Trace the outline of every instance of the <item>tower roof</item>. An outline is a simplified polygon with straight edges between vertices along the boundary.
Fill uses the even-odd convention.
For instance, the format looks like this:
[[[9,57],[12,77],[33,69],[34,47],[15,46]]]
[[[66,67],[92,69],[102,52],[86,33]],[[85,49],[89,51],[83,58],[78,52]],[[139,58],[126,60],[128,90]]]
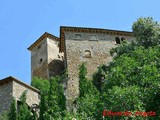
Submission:
[[[58,41],[59,39],[59,38],[49,33],[46,32],[36,40],[36,41],[27,49],[31,51],[34,47],[38,45],[41,41],[48,37],[51,38],[52,38]]]

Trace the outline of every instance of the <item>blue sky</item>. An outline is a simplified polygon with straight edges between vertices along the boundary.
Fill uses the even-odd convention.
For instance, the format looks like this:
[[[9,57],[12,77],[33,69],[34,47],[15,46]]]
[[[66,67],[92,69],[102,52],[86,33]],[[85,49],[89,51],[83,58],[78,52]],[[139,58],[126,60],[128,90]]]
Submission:
[[[64,25],[69,26],[90,27],[111,29],[131,31],[132,24],[140,17],[153,17],[155,21],[160,21],[160,13],[159,15],[160,7],[160,0],[0,0],[0,55],[0,79],[4,78],[8,76],[12,76],[30,85],[31,78],[30,57],[30,52],[26,49],[45,32],[48,32],[54,35],[59,36],[59,27]]]

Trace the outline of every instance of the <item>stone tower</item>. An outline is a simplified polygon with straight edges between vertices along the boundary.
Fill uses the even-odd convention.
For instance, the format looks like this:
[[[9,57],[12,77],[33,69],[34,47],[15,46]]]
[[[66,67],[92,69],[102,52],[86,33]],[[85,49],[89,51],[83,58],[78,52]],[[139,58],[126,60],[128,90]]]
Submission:
[[[76,98],[78,98],[79,92],[79,78],[78,74],[79,70],[79,65],[83,64],[81,63],[86,63],[87,72],[87,76],[90,80],[91,79],[93,74],[97,69],[98,66],[102,64],[107,64],[113,59],[110,55],[110,50],[115,47],[119,45],[125,39],[130,42],[131,41],[135,40],[135,37],[134,37],[132,32],[113,30],[95,28],[91,28],[75,27],[62,26],[60,29],[60,52],[64,52],[65,63],[65,67],[68,71],[68,79],[66,89],[66,94],[67,104],[68,108],[74,109],[74,103],[76,103]]]
[[[63,53],[59,53],[59,48],[58,46],[59,42],[59,38],[53,35],[46,32],[40,37],[40,38],[31,45],[31,46],[27,49],[31,51],[31,74],[32,78],[35,77],[40,77],[44,79],[48,79],[52,76],[59,75],[64,69],[63,57]]]

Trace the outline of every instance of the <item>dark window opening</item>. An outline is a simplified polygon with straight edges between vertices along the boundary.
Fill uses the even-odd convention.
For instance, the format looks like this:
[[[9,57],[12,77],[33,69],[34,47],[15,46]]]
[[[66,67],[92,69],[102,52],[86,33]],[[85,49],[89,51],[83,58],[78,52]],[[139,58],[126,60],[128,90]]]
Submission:
[[[39,50],[41,47],[41,45],[39,45],[38,48]]]
[[[40,62],[41,64],[43,60],[43,59],[41,57]]]
[[[120,44],[120,40],[119,37],[114,38],[116,39],[116,44]]]
[[[123,37],[122,36],[121,41],[124,41],[126,39]]]

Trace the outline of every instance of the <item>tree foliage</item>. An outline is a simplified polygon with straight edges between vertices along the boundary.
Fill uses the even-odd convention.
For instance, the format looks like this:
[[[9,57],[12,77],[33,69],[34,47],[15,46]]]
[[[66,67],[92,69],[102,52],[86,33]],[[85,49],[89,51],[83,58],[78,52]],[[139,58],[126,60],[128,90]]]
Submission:
[[[62,84],[64,77],[65,79],[66,73],[65,73],[60,77],[61,76],[57,76],[53,77],[48,80],[44,80],[40,78],[35,77],[32,81],[32,85],[38,89],[40,89],[41,93],[40,110],[40,115],[39,119],[41,120],[45,120],[60,119],[66,115],[64,115],[65,109],[65,99],[64,92]]]
[[[64,93],[64,91],[62,86],[60,82],[60,78],[61,77],[57,76],[50,79],[50,85],[48,97],[48,109],[47,107],[48,111],[47,109],[48,114],[55,118],[59,118],[59,116],[63,116],[63,112],[65,109],[65,99],[63,91]]]
[[[10,106],[10,110],[8,115],[8,119],[11,120],[17,120],[17,116],[16,103],[15,99],[13,98],[12,102]]]
[[[102,92],[102,87],[105,79],[105,75],[107,71],[109,68],[105,65],[101,65],[98,67],[98,71],[93,74],[93,83],[96,87],[98,91],[99,89],[99,92]]]
[[[8,112],[4,111],[5,112],[1,113],[0,118],[0,120],[10,120],[9,117],[9,116]]]
[[[105,80],[102,89],[104,105],[105,109],[116,111],[125,111],[127,110],[132,112],[141,111],[155,111],[158,115],[160,112],[160,101],[159,103],[160,97],[160,73],[159,75],[160,67],[160,52],[159,54],[160,48],[159,44],[160,32],[160,27],[158,22],[154,22],[152,18],[140,18],[134,23],[132,28],[137,40],[130,43],[124,43],[117,47],[112,49],[110,53],[114,56],[113,60],[109,65],[107,70],[103,76]],[[107,119],[130,119],[124,116],[119,118],[115,117],[107,117]],[[134,117],[136,116],[129,116],[133,119],[143,119],[144,116]],[[152,117],[147,116],[150,119],[159,119],[158,116]],[[101,72],[102,71],[98,71],[95,78],[98,78]]]
[[[32,86],[36,88],[42,92],[40,93],[47,94],[49,90],[49,84],[50,86],[49,80],[44,79],[36,77],[35,76],[32,80],[31,85]]]
[[[87,70],[84,63],[79,67],[79,82],[80,95],[78,99],[77,105],[78,109],[78,115],[80,118],[87,119],[96,119],[101,118],[100,109],[102,112],[102,103],[98,101],[100,101],[100,94],[96,87],[96,86],[93,85],[92,81],[87,79],[86,74],[87,76]]]
[[[40,105],[38,106],[40,106],[39,119],[40,120],[45,120],[45,115],[44,117],[46,110],[47,112],[47,101],[46,103],[47,100],[45,98],[45,94],[43,93],[41,93]]]
[[[19,106],[19,111],[17,111],[18,113],[17,119],[20,120],[32,120],[33,118],[33,117],[30,110],[29,109],[27,104],[26,103],[26,97],[27,91],[25,91],[25,93],[24,91],[20,97],[20,100],[21,104]]]
[[[140,18],[134,23],[132,27],[134,35],[135,35],[136,39],[139,45],[145,46],[143,47],[147,48],[151,46],[155,46],[159,44],[160,42],[160,24],[157,22],[153,21],[153,18],[149,17],[145,18]]]

